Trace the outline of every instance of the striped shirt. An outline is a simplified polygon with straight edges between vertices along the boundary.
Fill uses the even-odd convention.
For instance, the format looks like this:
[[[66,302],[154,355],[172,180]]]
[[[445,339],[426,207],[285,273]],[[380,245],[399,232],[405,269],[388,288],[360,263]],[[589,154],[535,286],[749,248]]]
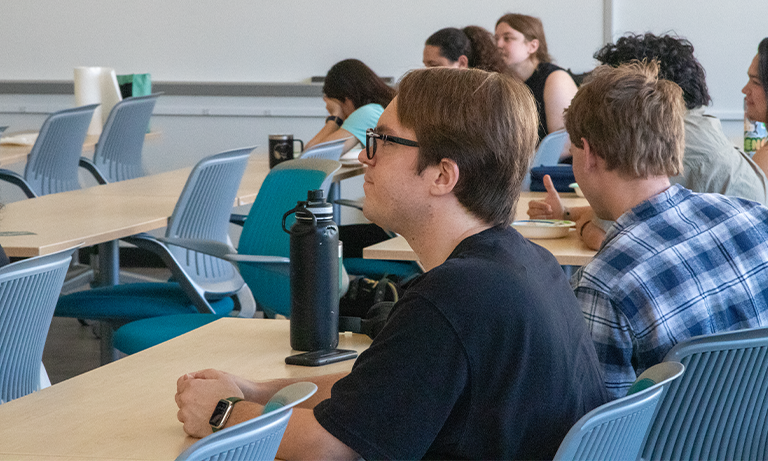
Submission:
[[[665,191],[640,204],[620,217],[608,232],[601,248],[593,260],[574,274],[571,283],[581,307],[602,365],[607,390],[613,399],[622,397],[639,374],[649,367],[660,362],[675,344],[690,337],[724,331],[768,325],[768,208],[757,203],[715,194],[696,194],[676,184]]]

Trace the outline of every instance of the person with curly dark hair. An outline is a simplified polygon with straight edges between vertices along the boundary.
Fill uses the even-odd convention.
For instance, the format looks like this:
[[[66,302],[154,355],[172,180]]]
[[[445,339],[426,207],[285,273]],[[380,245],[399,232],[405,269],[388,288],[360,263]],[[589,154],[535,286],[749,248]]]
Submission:
[[[720,121],[715,117],[705,114],[705,108],[711,101],[706,82],[704,69],[694,55],[694,48],[689,40],[671,35],[656,35],[648,33],[621,37],[613,44],[606,45],[593,56],[600,62],[615,67],[633,60],[657,60],[660,65],[660,78],[672,81],[682,88],[687,111],[685,119],[685,135],[686,141],[683,161],[684,167],[682,175],[672,178],[672,183],[677,183],[695,192],[709,192],[749,199],[764,204],[768,203],[768,181],[762,169],[745,154],[734,147],[724,134]]]
[[[507,67],[494,41],[493,35],[485,29],[479,26],[468,26],[462,29],[454,28],[444,28],[431,35],[426,41],[423,53],[423,62],[426,67],[440,67],[477,68],[483,70],[503,73],[507,72]]]
[[[757,54],[754,58],[748,70],[749,81],[742,90],[745,95],[745,101],[746,115],[753,121],[768,123],[768,36],[761,41],[759,45]],[[768,143],[759,148],[754,154],[753,159],[764,171],[768,171]]]
[[[705,113],[705,108],[711,101],[705,79],[705,71],[694,55],[694,47],[688,40],[670,35],[656,35],[648,33],[627,35],[601,49],[593,55],[600,63],[616,67],[634,61],[657,61],[659,65],[659,78],[674,82],[681,87],[686,108],[684,123],[683,173],[670,178],[671,184],[679,184],[686,188],[698,193],[715,193],[748,199],[765,205],[768,201],[768,179],[758,164],[734,146],[727,138],[718,119]],[[551,181],[544,180],[550,190],[545,200],[529,202],[528,215],[534,219],[562,219],[566,214],[580,224],[580,234],[585,244],[593,249],[599,249],[612,222],[596,219],[589,207],[568,208],[563,207]]]
[[[349,138],[345,143],[344,152],[351,150],[358,142],[364,146],[366,142],[366,129],[375,127],[379,117],[395,95],[395,91],[371,69],[358,59],[346,59],[335,64],[326,75],[323,88],[324,100],[329,114],[322,129],[305,145],[305,150],[319,143],[340,139]]]

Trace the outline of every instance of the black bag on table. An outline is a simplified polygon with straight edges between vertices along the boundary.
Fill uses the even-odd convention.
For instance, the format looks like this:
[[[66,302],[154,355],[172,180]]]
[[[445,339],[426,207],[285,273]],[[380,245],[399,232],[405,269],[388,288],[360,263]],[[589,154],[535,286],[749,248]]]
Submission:
[[[530,191],[535,192],[547,192],[542,179],[548,174],[551,178],[555,187],[558,192],[573,192],[573,189],[569,185],[576,182],[573,173],[572,165],[554,165],[552,166],[541,166],[532,168],[530,172],[531,181],[530,186]]]

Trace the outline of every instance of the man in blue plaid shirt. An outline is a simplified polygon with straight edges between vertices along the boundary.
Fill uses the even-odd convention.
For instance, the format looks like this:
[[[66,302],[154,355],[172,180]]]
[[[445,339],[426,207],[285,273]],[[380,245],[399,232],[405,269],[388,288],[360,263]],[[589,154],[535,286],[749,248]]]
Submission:
[[[615,221],[594,259],[575,274],[571,282],[581,306],[603,368],[606,387],[612,398],[622,397],[639,374],[662,359],[672,346],[690,337],[723,331],[768,325],[768,208],[750,201],[713,194],[696,194],[678,185],[670,185],[669,177],[681,174],[684,143],[683,119],[685,111],[681,88],[669,81],[658,79],[658,63],[633,63],[614,68],[604,66],[596,69],[590,81],[581,87],[566,113],[566,128],[572,141],[573,169],[578,183],[598,218]],[[577,231],[583,232],[586,222],[580,222]]]

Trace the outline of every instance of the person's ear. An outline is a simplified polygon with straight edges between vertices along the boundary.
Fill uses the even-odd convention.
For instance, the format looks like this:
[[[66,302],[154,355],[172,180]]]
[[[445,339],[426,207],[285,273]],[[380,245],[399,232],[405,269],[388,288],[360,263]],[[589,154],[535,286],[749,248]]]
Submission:
[[[528,51],[529,55],[534,55],[538,51],[539,47],[540,44],[538,39],[533,39],[529,41],[528,42]]]
[[[598,156],[585,138],[580,138],[583,144],[584,158],[584,165],[587,170],[591,171],[595,171],[599,166],[604,164],[604,160]]]
[[[457,61],[459,69],[460,68],[467,68],[469,67],[468,60],[467,56],[464,55],[460,55]]]
[[[432,193],[436,195],[443,195],[451,193],[454,189],[459,179],[459,169],[457,163],[452,160],[443,158],[439,164],[433,167],[435,169],[431,187]]]

